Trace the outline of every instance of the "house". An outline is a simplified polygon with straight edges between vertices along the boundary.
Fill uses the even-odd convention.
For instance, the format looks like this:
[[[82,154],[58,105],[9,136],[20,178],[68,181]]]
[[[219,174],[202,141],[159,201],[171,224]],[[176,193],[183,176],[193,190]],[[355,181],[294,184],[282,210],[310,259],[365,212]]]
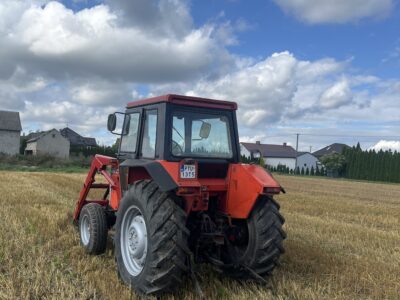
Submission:
[[[6,153],[4,154],[14,155],[19,153],[20,149],[20,136],[22,128],[20,119],[19,112],[7,111],[0,111],[0,153]]]
[[[320,168],[320,164],[319,159],[312,154],[308,152],[298,152],[297,159],[297,165],[301,171],[303,167],[305,171],[308,168],[310,171],[312,166],[313,167],[315,171],[317,166]]]
[[[70,144],[69,140],[62,136],[60,132],[55,129],[51,130],[37,133],[30,134],[27,143],[25,150],[25,155],[44,155],[44,154],[66,159],[69,158]]]
[[[263,144],[258,141],[255,143],[240,143],[241,154],[249,158],[252,151],[259,151],[263,157],[265,164],[272,167],[276,167],[279,165],[284,165],[290,169],[295,169],[296,159],[297,154],[295,149],[285,143],[281,145],[271,144]]]
[[[78,133],[67,127],[60,130],[61,135],[66,138],[70,141],[70,146],[73,147],[86,147],[88,148],[97,146],[97,142],[96,142],[95,138],[88,137],[84,137],[78,134]]]
[[[336,143],[329,145],[313,153],[312,154],[319,159],[323,156],[328,154],[337,153],[342,153],[343,149],[346,148],[350,148],[348,145],[339,143]]]

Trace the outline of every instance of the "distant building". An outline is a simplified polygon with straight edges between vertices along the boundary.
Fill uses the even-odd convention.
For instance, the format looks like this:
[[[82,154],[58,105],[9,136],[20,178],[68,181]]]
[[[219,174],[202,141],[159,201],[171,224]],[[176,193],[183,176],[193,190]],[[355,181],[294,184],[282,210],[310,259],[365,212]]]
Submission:
[[[312,154],[319,159],[323,156],[328,154],[337,153],[342,153],[343,149],[346,148],[351,148],[348,145],[339,143],[336,143],[329,145],[313,153]]]
[[[315,171],[317,166],[320,167],[320,163],[317,157],[316,157],[312,154],[308,152],[298,152],[297,161],[297,165],[301,171],[303,167],[305,171],[308,168],[310,171],[312,166],[313,167]]]
[[[258,141],[255,143],[240,143],[241,150],[241,154],[249,158],[252,151],[259,151],[263,157],[265,164],[272,167],[276,167],[279,165],[284,165],[290,169],[295,169],[296,158],[297,154],[295,149],[285,143],[281,145],[271,144],[263,144]]]
[[[20,119],[19,112],[7,111],[0,111],[0,153],[6,153],[4,154],[14,155],[19,153],[20,149],[20,136],[22,128]]]
[[[70,146],[73,147],[95,147],[97,146],[96,139],[94,138],[88,137],[84,137],[78,134],[78,133],[67,127],[65,128],[60,130],[61,135],[66,138],[70,141]]]
[[[58,130],[52,128],[52,130],[41,132],[35,133],[31,133],[28,137],[27,144],[25,150],[25,155],[49,155],[60,158],[69,158],[70,147],[70,143],[68,139],[64,138]]]

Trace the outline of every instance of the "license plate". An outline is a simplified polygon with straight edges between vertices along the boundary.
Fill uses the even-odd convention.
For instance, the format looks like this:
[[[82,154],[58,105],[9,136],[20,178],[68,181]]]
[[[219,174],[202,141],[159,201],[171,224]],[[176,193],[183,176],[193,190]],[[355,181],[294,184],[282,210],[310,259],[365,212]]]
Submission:
[[[180,170],[180,177],[186,179],[191,179],[196,178],[196,170],[195,165],[181,165]]]

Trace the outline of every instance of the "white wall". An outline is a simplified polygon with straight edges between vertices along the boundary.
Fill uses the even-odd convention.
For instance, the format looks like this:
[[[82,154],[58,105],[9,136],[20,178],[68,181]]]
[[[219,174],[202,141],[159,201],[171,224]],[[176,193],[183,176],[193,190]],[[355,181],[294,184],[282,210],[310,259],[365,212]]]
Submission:
[[[265,164],[271,166],[276,167],[280,164],[281,165],[287,165],[285,166],[290,168],[288,169],[295,169],[295,158],[272,158],[264,157]]]
[[[33,142],[27,144],[26,150],[32,150],[32,155],[48,154],[55,157],[64,158],[69,158],[70,147],[70,143],[68,139],[64,138],[60,133],[60,132],[56,130],[52,130],[39,138],[39,139]]]
[[[4,154],[14,155],[19,153],[20,141],[20,132],[16,131],[0,130],[0,153],[6,153]]]
[[[301,170],[303,167],[305,171],[307,167],[310,170],[313,166],[315,171],[317,164],[319,161],[316,157],[309,153],[306,153],[301,155],[297,158],[297,164],[300,170]]]
[[[248,158],[250,158],[250,151],[248,151],[241,143],[240,145],[240,154],[246,156]]]

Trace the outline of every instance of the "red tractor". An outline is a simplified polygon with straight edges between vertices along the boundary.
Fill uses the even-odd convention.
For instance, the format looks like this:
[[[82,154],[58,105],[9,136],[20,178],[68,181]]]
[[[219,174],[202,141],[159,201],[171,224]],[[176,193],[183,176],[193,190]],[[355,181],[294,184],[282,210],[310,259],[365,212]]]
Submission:
[[[284,219],[279,212],[279,205],[272,197],[284,191],[278,182],[259,165],[240,163],[240,150],[236,117],[237,103],[177,95],[166,95],[128,103],[124,118],[117,158],[96,155],[79,197],[73,217],[79,228],[81,243],[88,254],[102,254],[106,249],[108,230],[113,229],[116,261],[120,278],[137,292],[144,294],[158,294],[171,291],[177,287],[192,269],[193,263],[212,263],[219,270],[234,278],[261,280],[271,274],[284,250],[283,241],[286,236],[282,228]],[[104,189],[104,197],[89,200],[88,196],[90,189]],[[117,114],[111,114],[108,119],[108,129],[112,132],[116,130]],[[102,174],[104,180],[96,181],[96,174]]]

